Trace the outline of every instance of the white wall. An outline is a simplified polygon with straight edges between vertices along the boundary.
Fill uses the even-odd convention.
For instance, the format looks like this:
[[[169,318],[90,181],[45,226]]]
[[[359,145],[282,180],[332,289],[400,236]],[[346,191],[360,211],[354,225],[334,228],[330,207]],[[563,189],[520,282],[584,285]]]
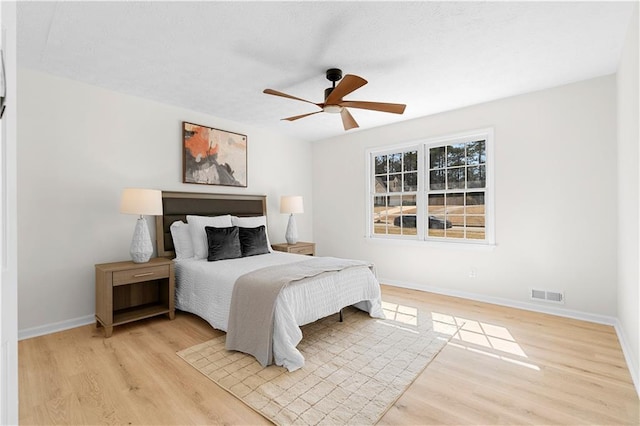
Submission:
[[[2,47],[5,64],[6,104],[5,113],[0,123],[2,148],[0,155],[0,254],[1,264],[0,287],[0,339],[1,343],[0,358],[0,424],[9,425],[18,423],[18,362],[17,327],[17,211],[16,201],[17,179],[17,157],[16,153],[17,143],[16,48],[16,2],[3,2],[1,6],[2,38]]]
[[[18,177],[18,238],[19,331],[21,338],[92,321],[94,311],[94,264],[129,259],[129,246],[135,225],[135,216],[119,214],[120,193],[124,187],[140,187],[179,191],[260,194],[267,194],[269,236],[272,243],[283,241],[288,216],[279,214],[279,196],[285,194],[300,194],[305,198],[305,213],[296,217],[301,240],[312,240],[312,216],[311,151],[310,144],[196,112],[157,103],[26,69],[18,69],[19,116]],[[182,120],[248,135],[248,188],[243,188],[182,184]]]
[[[543,91],[527,94],[383,127],[344,135],[313,144],[314,205],[314,230],[319,254],[367,259],[375,262],[381,281],[423,289],[519,304],[529,304],[529,287],[565,291],[566,301],[563,309],[611,320],[616,314],[616,182],[616,100],[615,77],[608,76]],[[366,226],[365,151],[369,148],[444,135],[493,126],[495,131],[496,247],[492,250],[470,250],[438,247],[433,245],[380,242],[365,239]],[[469,278],[469,268],[476,268],[477,278]],[[550,305],[538,304],[543,310]]]
[[[618,145],[618,182],[618,257],[618,315],[620,326],[618,332],[624,345],[627,362],[638,391],[640,394],[640,295],[639,246],[640,242],[639,207],[640,176],[638,171],[640,159],[639,104],[639,89],[638,80],[639,76],[638,41],[639,34],[638,25],[638,5],[629,28],[617,75]]]

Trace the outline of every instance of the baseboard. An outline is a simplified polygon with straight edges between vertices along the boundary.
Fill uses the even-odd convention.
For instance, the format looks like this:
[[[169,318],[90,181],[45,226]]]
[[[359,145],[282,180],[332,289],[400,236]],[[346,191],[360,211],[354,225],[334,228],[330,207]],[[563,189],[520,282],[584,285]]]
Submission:
[[[18,330],[18,340],[22,340],[65,330],[89,324],[95,323],[95,315],[89,315],[46,325],[21,330]]]
[[[554,306],[542,306],[537,304],[490,296],[456,290],[404,282],[400,281],[383,278],[378,278],[381,283],[397,287],[412,289],[477,301],[542,313],[597,323],[606,325],[615,326],[617,318],[604,315],[595,314],[567,309]]]
[[[639,398],[640,400],[640,372],[638,371],[638,367],[637,360],[634,360],[632,356],[632,352],[625,334],[621,324],[617,319],[614,328],[615,328],[626,362],[628,368],[633,382]]]

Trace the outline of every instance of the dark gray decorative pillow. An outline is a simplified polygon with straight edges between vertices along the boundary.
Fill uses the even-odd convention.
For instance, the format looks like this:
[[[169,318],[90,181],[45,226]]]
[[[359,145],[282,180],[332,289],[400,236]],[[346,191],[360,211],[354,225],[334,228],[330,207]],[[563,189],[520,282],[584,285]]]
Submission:
[[[235,226],[221,228],[206,226],[205,229],[207,235],[208,247],[208,261],[213,261],[238,258],[242,257],[242,252],[239,237],[239,228]]]
[[[265,226],[263,225],[251,228],[241,227],[239,229],[239,236],[242,254],[243,257],[270,253],[267,241]]]

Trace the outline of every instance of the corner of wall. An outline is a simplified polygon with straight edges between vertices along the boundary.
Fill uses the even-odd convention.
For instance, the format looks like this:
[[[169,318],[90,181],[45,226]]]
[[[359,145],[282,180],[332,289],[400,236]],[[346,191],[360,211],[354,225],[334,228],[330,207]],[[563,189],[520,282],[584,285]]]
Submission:
[[[618,198],[617,203],[618,235],[617,322],[615,326],[622,349],[637,392],[640,398],[640,264],[638,260],[640,255],[640,176],[637,165],[640,161],[639,88],[639,23],[640,5],[636,3],[631,17],[616,76],[617,94],[617,104]]]
[[[623,354],[633,382],[637,393],[640,400],[640,372],[638,369],[638,363],[634,360],[632,355],[633,353],[628,340],[626,337],[620,321],[616,319],[614,326],[618,339],[622,349]]]

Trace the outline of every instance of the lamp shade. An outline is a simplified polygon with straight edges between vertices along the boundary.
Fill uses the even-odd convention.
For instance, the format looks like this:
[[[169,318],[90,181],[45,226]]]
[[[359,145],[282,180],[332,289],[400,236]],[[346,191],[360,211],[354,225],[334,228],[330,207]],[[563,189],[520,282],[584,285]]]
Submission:
[[[280,213],[288,213],[295,214],[304,212],[303,205],[303,196],[282,196],[280,204]]]
[[[121,199],[120,212],[125,214],[148,215],[162,215],[162,196],[160,190],[129,188],[123,190]]]

